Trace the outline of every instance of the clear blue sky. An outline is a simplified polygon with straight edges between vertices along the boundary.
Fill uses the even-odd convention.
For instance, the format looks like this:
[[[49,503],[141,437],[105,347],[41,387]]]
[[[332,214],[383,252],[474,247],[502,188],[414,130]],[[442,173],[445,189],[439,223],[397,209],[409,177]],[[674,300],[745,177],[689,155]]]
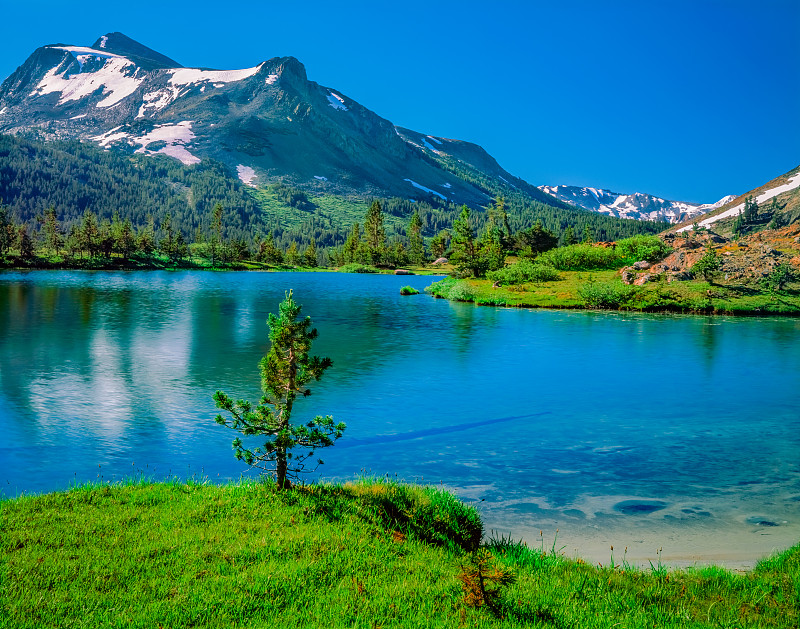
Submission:
[[[626,192],[643,191],[679,201],[712,202],[727,194],[745,192],[800,164],[800,0],[657,0],[485,1],[323,2],[232,2],[193,0],[84,3],[0,0],[0,38],[3,42],[0,77],[5,78],[40,45],[59,42],[88,46],[106,32],[119,31],[187,65],[229,69],[249,67],[274,56],[294,55],[305,64],[310,79],[339,90],[398,125],[435,135],[473,141],[483,146],[508,170],[532,183],[586,185]]]

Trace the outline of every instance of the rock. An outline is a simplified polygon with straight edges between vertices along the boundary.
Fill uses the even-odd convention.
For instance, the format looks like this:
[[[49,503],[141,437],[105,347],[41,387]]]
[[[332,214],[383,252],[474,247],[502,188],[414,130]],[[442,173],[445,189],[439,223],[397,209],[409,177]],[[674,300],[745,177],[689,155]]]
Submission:
[[[624,284],[629,285],[633,283],[636,277],[636,274],[630,270],[624,268],[621,273],[621,279]]]
[[[667,275],[667,282],[670,283],[676,281],[686,281],[692,279],[693,275],[687,271],[679,271],[675,272],[672,272]]]
[[[650,282],[658,280],[658,275],[647,273],[644,274],[640,274],[633,282],[633,286],[634,285],[640,286]]]
[[[651,264],[648,262],[644,260],[640,261],[638,261],[634,263],[633,268],[636,270],[645,270],[650,268]]]
[[[432,264],[435,265],[447,264],[448,263],[448,259],[444,257],[440,257],[435,260]]]
[[[403,269],[395,269],[394,274],[397,275],[414,275],[414,273],[409,270]]]

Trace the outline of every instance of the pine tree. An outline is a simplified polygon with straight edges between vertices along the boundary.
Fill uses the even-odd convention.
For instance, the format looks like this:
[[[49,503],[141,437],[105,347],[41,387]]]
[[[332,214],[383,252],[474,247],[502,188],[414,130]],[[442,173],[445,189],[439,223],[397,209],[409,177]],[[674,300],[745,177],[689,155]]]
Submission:
[[[19,252],[20,257],[26,260],[30,260],[34,255],[34,246],[26,225],[22,224],[18,226],[17,235],[16,247]]]
[[[64,232],[57,218],[55,209],[52,205],[43,215],[38,218],[42,226],[45,247],[58,256],[63,243],[63,238]]]
[[[0,255],[4,255],[10,248],[13,240],[13,224],[7,208],[0,202]]]
[[[211,267],[215,266],[223,244],[222,237],[222,227],[223,207],[221,203],[217,203],[212,211],[211,232],[208,242],[208,245],[211,257]]]
[[[305,265],[309,267],[313,268],[317,266],[317,256],[316,241],[312,236],[310,243],[304,252]]]
[[[99,237],[99,230],[96,215],[90,210],[86,208],[81,223],[79,236],[81,241],[82,248],[86,250],[90,258],[96,256],[100,250]]]
[[[442,230],[433,237],[430,244],[431,255],[436,259],[443,257],[447,249],[447,242],[449,238],[449,232],[446,230]]]
[[[239,437],[232,442],[236,458],[255,468],[275,473],[278,489],[287,489],[304,469],[305,462],[318,448],[330,446],[341,436],[346,426],[342,423],[335,424],[331,416],[318,416],[304,424],[292,424],[293,405],[298,396],[310,396],[310,390],[305,386],[313,380],[317,381],[332,364],[331,359],[309,356],[311,344],[318,334],[316,329],[311,328],[311,317],[298,320],[302,307],[293,300],[293,294],[290,290],[285,299],[279,306],[279,315],[270,314],[268,319],[270,346],[268,353],[259,363],[263,396],[255,409],[250,402],[240,400],[235,402],[225,393],[218,391],[213,396],[217,407],[232,414],[231,421],[218,414],[215,422],[238,431],[247,436],[258,436],[266,439],[263,445],[250,450]],[[297,454],[292,451],[295,447],[308,448],[308,452]]]
[[[380,264],[385,253],[386,241],[385,230],[383,224],[383,213],[381,204],[378,200],[374,200],[365,215],[364,226],[364,235],[371,264]]]
[[[343,246],[342,255],[344,264],[355,262],[356,260],[356,255],[359,245],[361,237],[359,223],[354,223],[352,226],[351,231]]]
[[[478,249],[475,241],[473,229],[470,220],[470,209],[464,204],[458,219],[453,223],[451,240],[452,252],[451,260],[455,265],[458,272],[462,275],[470,274],[480,278],[483,270]]]
[[[293,266],[297,266],[300,262],[300,256],[296,242],[292,241],[284,257],[287,264]]]
[[[422,235],[422,230],[423,224],[421,219],[417,210],[415,210],[410,220],[408,230],[408,238],[409,244],[408,251],[408,255],[412,263],[418,265],[424,265],[425,261],[425,247]]]

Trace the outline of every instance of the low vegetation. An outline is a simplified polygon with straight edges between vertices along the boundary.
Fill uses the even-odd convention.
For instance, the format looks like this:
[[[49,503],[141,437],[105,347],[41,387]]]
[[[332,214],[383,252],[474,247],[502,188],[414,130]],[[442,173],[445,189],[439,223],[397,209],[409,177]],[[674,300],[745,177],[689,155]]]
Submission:
[[[800,545],[763,561],[751,572],[739,575],[716,567],[672,572],[658,563],[642,571],[622,563],[596,567],[560,556],[555,546],[534,548],[506,539],[481,540],[481,524],[477,512],[443,490],[380,480],[301,486],[281,491],[272,482],[243,482],[219,486],[198,482],[91,484],[67,491],[0,501],[0,627],[17,629],[51,627],[461,627],[796,627],[800,619]]]
[[[405,286],[400,289],[400,294],[404,296],[409,296],[419,294],[419,292],[416,288],[409,286]]]

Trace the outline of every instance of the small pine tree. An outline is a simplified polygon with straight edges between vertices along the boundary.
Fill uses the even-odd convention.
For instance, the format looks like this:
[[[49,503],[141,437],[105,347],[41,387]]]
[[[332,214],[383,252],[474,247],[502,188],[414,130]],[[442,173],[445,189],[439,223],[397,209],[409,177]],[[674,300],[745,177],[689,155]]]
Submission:
[[[270,346],[268,353],[259,363],[263,396],[255,409],[249,401],[235,401],[219,390],[213,396],[217,407],[231,413],[232,419],[228,420],[217,414],[216,422],[238,431],[247,436],[258,436],[266,439],[263,445],[252,450],[246,447],[239,437],[232,442],[236,458],[253,467],[275,473],[278,489],[291,488],[290,479],[297,479],[299,474],[305,471],[305,462],[318,448],[330,446],[341,436],[346,426],[342,423],[335,424],[331,416],[318,416],[304,424],[291,423],[294,403],[298,396],[307,397],[311,391],[305,386],[313,380],[318,380],[332,364],[331,359],[309,356],[311,344],[318,334],[316,329],[311,328],[311,318],[298,319],[302,307],[294,301],[291,290],[279,307],[279,315],[270,314],[268,319]],[[308,452],[296,455],[292,450],[298,447],[307,448]]]

